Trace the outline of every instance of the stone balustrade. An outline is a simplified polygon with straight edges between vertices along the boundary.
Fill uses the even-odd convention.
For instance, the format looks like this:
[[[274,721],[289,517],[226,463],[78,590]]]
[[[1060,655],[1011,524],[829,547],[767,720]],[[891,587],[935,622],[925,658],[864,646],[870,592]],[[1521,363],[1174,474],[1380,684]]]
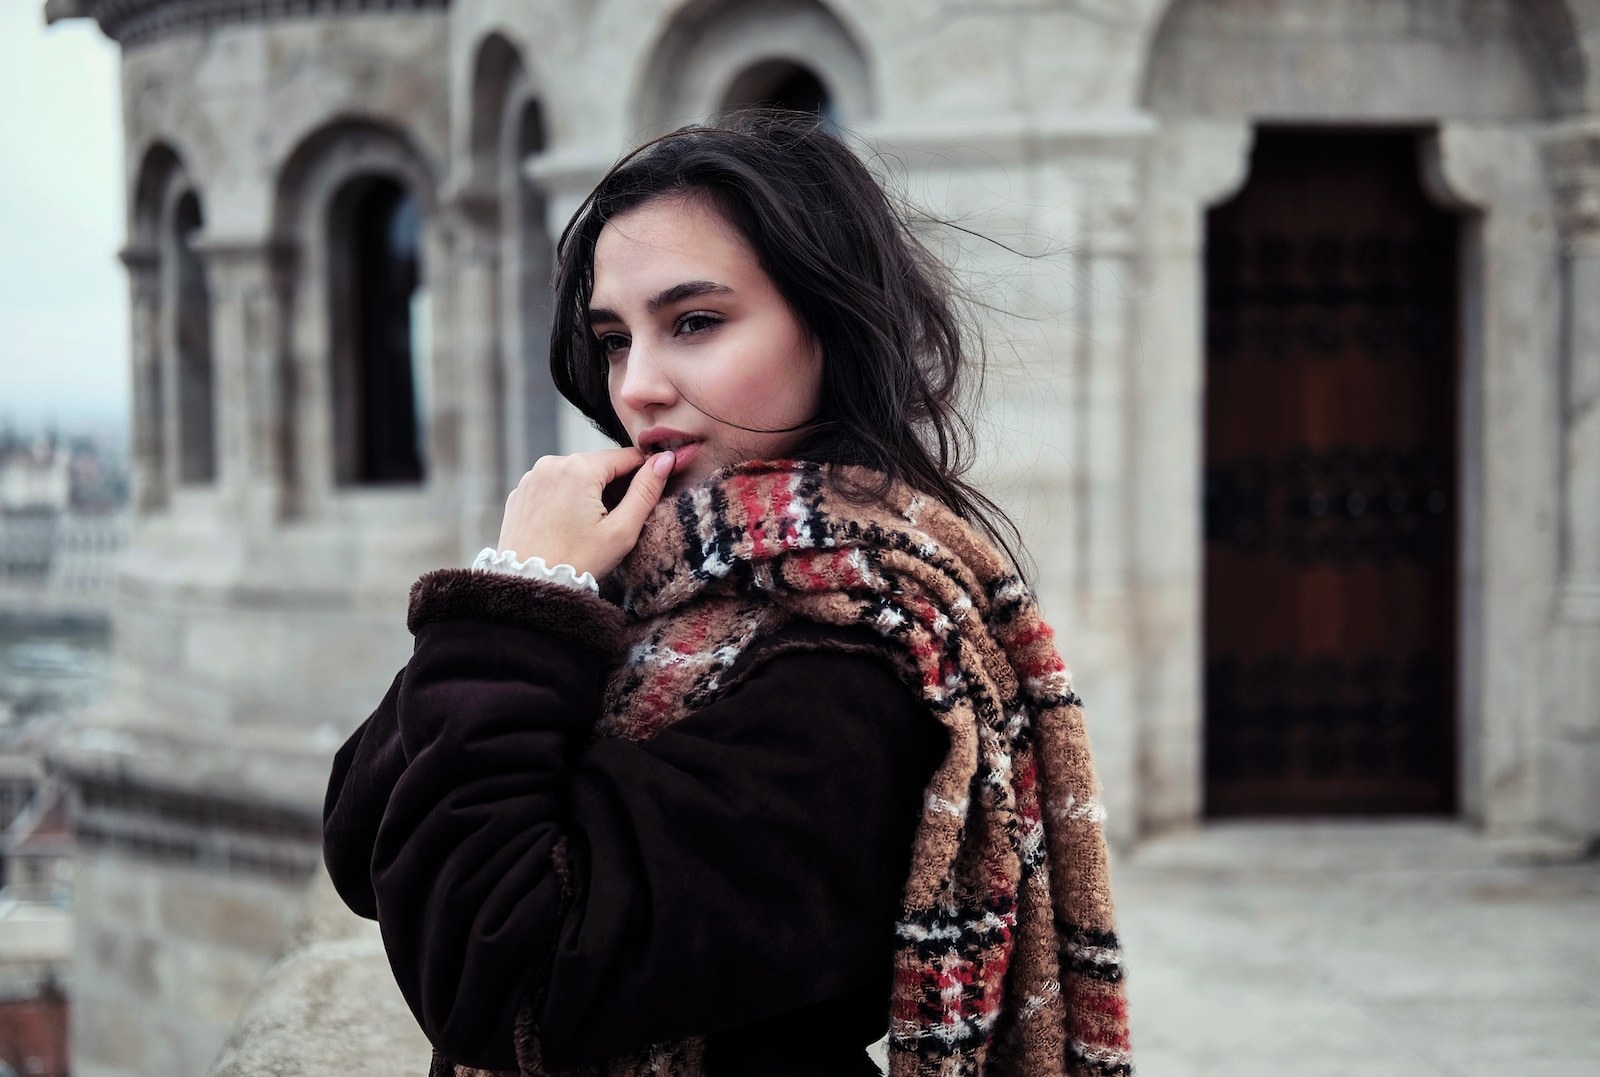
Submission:
[[[396,986],[381,943],[377,924],[357,917],[342,903],[325,871],[318,871],[305,891],[304,902],[284,953],[267,971],[209,1072],[210,1077],[346,1077],[352,1073],[426,1074],[432,1052]]]

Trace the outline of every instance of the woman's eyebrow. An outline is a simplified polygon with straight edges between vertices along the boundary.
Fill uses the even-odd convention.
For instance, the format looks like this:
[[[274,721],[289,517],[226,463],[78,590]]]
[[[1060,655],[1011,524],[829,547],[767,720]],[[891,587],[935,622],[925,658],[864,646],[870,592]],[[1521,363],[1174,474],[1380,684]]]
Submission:
[[[647,302],[646,307],[651,314],[666,306],[691,298],[707,295],[731,295],[734,289],[724,284],[706,280],[697,280],[680,283],[669,287]]]
[[[729,285],[707,280],[693,280],[679,283],[664,290],[646,302],[646,309],[652,314],[667,306],[688,299],[708,295],[731,295],[735,292]],[[614,311],[604,307],[591,307],[587,313],[590,325],[623,321]]]

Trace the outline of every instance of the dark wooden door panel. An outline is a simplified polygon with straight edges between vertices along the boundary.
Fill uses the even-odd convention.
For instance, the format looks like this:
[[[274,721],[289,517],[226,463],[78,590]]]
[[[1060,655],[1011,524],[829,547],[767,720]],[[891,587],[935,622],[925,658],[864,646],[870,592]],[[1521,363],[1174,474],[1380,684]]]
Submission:
[[[1429,203],[1417,182],[1415,133],[1264,130],[1258,133],[1249,182],[1233,201],[1210,212],[1207,230],[1207,351],[1205,500],[1206,800],[1211,815],[1448,812],[1455,801],[1456,332],[1457,221]]]

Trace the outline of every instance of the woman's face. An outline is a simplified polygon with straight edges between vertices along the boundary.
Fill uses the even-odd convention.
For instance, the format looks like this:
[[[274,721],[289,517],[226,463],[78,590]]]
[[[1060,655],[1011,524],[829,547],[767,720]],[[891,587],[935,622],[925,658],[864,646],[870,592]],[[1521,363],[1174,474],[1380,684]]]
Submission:
[[[673,493],[728,465],[748,459],[782,457],[804,433],[790,430],[816,416],[823,377],[820,351],[774,286],[742,234],[704,201],[685,197],[658,198],[610,219],[597,237],[589,320],[609,364],[609,400],[634,445],[649,453],[672,447],[677,454],[668,490]]]

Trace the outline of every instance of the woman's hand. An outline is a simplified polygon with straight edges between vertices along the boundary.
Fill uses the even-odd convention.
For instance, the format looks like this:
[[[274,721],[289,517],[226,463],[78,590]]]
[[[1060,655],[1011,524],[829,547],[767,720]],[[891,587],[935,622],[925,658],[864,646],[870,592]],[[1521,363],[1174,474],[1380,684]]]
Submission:
[[[508,496],[497,549],[514,552],[519,558],[540,557],[549,565],[570,564],[580,573],[587,571],[599,578],[613,570],[636,544],[646,518],[660,498],[673,468],[673,453],[667,450],[649,457],[632,447],[569,455],[541,457]],[[607,484],[637,467],[622,500],[608,512],[602,497]]]

